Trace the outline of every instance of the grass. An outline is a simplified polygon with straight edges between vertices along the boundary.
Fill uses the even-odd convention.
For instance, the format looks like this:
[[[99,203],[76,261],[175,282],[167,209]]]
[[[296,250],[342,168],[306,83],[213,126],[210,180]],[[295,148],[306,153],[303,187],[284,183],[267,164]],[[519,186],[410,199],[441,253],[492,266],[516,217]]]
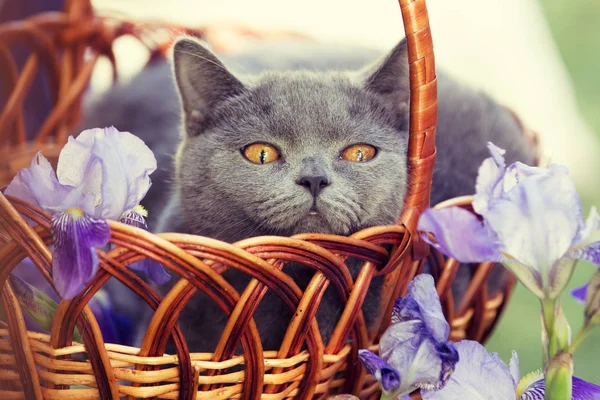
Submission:
[[[572,80],[579,106],[582,114],[596,134],[600,134],[600,24],[600,0],[539,0],[550,25],[551,30]],[[539,303],[523,286],[518,286],[502,320],[487,346],[490,351],[499,352],[504,361],[509,361],[512,350],[516,350],[520,357],[522,375],[530,371],[541,367],[542,358],[540,334],[541,324]],[[585,340],[575,353],[575,375],[579,377],[600,385],[600,345],[600,327],[597,327]],[[581,325],[583,318],[583,307],[567,296],[563,294],[563,305],[574,336]],[[580,262],[570,284],[571,288],[584,284],[595,271],[595,266]],[[593,204],[600,206],[600,198],[584,198],[583,201],[588,207]],[[590,170],[590,174],[599,172]]]

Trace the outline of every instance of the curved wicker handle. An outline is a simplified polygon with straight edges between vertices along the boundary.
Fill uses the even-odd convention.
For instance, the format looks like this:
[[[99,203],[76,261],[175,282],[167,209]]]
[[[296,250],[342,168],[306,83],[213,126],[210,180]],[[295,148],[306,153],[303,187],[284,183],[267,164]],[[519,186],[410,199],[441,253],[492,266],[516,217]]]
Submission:
[[[401,221],[411,233],[414,233],[419,213],[429,206],[430,195],[434,165],[436,156],[435,139],[437,116],[437,85],[433,47],[427,9],[425,0],[399,0],[402,14],[407,41],[410,76],[410,124],[408,153],[409,185]],[[429,248],[419,240],[418,235],[413,235],[415,257],[420,258],[426,255]]]

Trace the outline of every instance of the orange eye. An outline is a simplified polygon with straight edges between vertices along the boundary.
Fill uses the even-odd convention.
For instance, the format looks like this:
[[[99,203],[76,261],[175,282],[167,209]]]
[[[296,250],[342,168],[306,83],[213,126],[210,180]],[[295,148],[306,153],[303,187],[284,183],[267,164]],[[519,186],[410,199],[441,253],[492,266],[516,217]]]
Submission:
[[[244,156],[251,162],[257,164],[267,164],[276,161],[280,158],[279,154],[276,148],[268,144],[264,143],[254,143],[244,148],[243,151]]]
[[[347,147],[342,153],[342,158],[349,161],[356,162],[366,162],[371,160],[375,156],[377,152],[376,148],[370,145],[366,144],[358,144]]]

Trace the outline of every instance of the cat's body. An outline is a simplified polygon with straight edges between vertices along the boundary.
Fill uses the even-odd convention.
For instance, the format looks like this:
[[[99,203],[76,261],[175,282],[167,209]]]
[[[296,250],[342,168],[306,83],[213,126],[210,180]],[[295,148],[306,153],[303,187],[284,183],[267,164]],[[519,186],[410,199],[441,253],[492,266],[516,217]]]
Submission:
[[[140,136],[155,152],[160,170],[152,176],[154,184],[144,203],[153,216],[161,215],[160,222],[150,219],[150,227],[158,231],[176,231],[208,236],[229,242],[260,235],[288,235],[314,231],[347,235],[365,227],[395,223],[400,214],[407,185],[406,156],[408,121],[408,70],[405,45],[401,44],[381,63],[360,72],[312,72],[307,70],[356,69],[373,60],[376,51],[334,51],[329,57],[310,55],[319,45],[307,46],[294,58],[265,57],[265,51],[238,55],[224,64],[244,67],[241,74],[233,75],[209,52],[191,40],[182,40],[175,45],[175,86],[168,65],[158,64],[142,73],[129,84],[115,89],[87,114],[85,127],[112,125]],[[513,116],[486,96],[470,90],[438,73],[439,103],[436,168],[433,180],[432,203],[473,192],[478,166],[488,155],[486,143],[491,141],[507,150],[507,161],[533,162],[533,153]],[[213,351],[227,320],[224,313],[202,294],[197,296],[180,321],[190,349],[196,351]],[[292,315],[275,294],[268,292],[254,316],[266,349],[276,349]],[[336,293],[329,289],[318,311],[319,325],[325,341],[330,335],[340,309]],[[244,151],[253,143],[268,144],[279,156],[275,162],[262,164],[251,162]],[[344,150],[356,144],[365,144],[376,149],[376,155],[368,162],[352,162],[345,158]],[[363,307],[368,323],[374,318],[382,279],[375,279]],[[290,264],[284,270],[304,288],[314,271],[299,264]],[[177,86],[183,106],[185,138],[178,151],[176,172],[170,167],[179,142],[180,109]],[[248,278],[230,270],[225,276],[240,291]],[[296,72],[268,72],[257,77],[248,75],[273,67]],[[353,275],[357,272],[356,262],[349,262]]]

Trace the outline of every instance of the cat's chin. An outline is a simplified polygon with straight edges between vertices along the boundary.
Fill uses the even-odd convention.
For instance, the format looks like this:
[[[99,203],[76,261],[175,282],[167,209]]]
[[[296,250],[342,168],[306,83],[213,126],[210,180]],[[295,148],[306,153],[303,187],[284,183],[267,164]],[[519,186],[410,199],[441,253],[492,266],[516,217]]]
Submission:
[[[320,213],[310,212],[298,220],[298,221],[293,228],[291,234],[312,233],[335,234],[342,235],[346,235],[350,233],[349,230],[344,227],[335,227]]]

